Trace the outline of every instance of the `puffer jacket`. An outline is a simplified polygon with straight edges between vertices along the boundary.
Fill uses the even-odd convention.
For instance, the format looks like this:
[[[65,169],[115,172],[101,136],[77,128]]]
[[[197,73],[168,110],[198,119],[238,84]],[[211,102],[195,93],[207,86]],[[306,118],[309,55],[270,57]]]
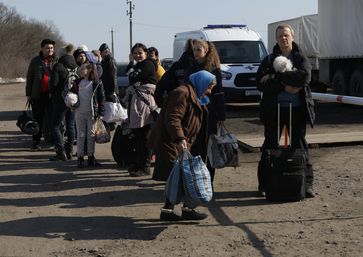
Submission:
[[[126,68],[130,83],[131,84],[139,82],[142,84],[152,84],[156,85],[157,80],[156,76],[157,64],[155,60],[150,58],[148,58],[144,60],[135,64],[135,66],[133,62],[128,63],[130,64]]]
[[[99,116],[104,116],[104,110],[105,112],[104,105],[105,101],[106,101],[104,88],[102,82],[100,81],[94,81],[92,87],[93,85],[93,92],[91,100],[92,116],[94,120]],[[78,86],[82,78],[80,78],[75,81],[70,91],[78,95]]]
[[[284,90],[284,84],[296,87],[303,88],[298,92],[303,106],[306,120],[313,128],[315,117],[314,104],[309,83],[311,79],[311,66],[306,56],[302,53],[297,44],[293,42],[292,56],[293,70],[282,73],[276,73],[273,67],[273,63],[276,57],[283,55],[278,45],[276,44],[273,49],[273,53],[265,57],[258,69],[256,77],[258,91],[264,92],[260,104],[260,115],[261,121],[265,124],[269,122],[271,118],[276,117],[277,109],[277,100],[278,94]],[[264,83],[260,83],[262,77],[267,74],[275,74],[275,79],[269,79]]]
[[[68,70],[66,69],[74,69],[78,67],[73,55],[64,55],[59,59],[58,63],[54,65],[54,66],[49,84],[49,89],[52,96],[52,101],[55,102],[60,103],[64,102],[62,95],[61,95],[64,89],[65,83],[65,81],[68,75]]]

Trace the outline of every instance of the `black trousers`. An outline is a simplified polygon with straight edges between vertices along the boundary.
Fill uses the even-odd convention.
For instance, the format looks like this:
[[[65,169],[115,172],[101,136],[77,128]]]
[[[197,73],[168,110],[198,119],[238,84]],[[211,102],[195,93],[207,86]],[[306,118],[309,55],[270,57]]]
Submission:
[[[41,93],[40,97],[41,98],[32,100],[31,104],[33,117],[38,123],[39,125],[39,132],[35,135],[33,135],[33,142],[39,143],[41,139],[42,134],[46,140],[46,135],[43,135],[44,128],[49,128],[45,130],[48,131],[50,135],[51,134],[50,130],[50,126],[52,110],[51,109],[52,107],[50,103],[49,94],[47,93]]]
[[[266,171],[263,169],[264,165],[263,163],[264,159],[265,149],[276,149],[278,146],[278,138],[280,137],[285,125],[288,130],[290,136],[289,126],[289,122],[290,116],[289,111],[289,107],[281,107],[280,116],[280,126],[279,137],[276,130],[278,130],[277,117],[268,117],[265,122],[264,127],[264,133],[265,139],[261,149],[262,154],[261,159],[258,165],[258,173],[257,171],[259,186],[259,190],[264,190],[266,181]],[[306,184],[312,187],[313,181],[313,172],[312,165],[310,161],[308,150],[308,146],[307,142],[305,138],[306,134],[306,123],[305,116],[301,107],[292,107],[292,128],[291,143],[291,147],[295,149],[304,149],[307,154]]]
[[[151,125],[147,125],[141,128],[133,128],[132,131],[134,133],[135,137],[135,163],[133,163],[133,166],[138,169],[143,169],[149,167],[150,167],[151,158],[152,152],[146,145],[151,132]]]

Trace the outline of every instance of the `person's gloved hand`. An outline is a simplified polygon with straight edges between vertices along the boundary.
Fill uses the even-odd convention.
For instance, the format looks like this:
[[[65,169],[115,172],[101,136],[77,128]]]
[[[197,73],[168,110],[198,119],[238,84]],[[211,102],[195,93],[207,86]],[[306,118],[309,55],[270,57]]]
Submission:
[[[110,96],[110,100],[114,103],[116,103],[118,101],[116,93],[114,93]]]

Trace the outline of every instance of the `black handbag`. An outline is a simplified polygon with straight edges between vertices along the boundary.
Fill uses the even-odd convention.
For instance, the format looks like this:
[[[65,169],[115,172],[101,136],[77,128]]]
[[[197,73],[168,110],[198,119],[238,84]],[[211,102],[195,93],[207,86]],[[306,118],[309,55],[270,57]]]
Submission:
[[[25,106],[25,109],[20,116],[18,116],[16,124],[20,129],[23,133],[30,135],[34,135],[38,134],[40,129],[39,126],[38,122],[37,122],[32,118],[30,104],[28,101]]]

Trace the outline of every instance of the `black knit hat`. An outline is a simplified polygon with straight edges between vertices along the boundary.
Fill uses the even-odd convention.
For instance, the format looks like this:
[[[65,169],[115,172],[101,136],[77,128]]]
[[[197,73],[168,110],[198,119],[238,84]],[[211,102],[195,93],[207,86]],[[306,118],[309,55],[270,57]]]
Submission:
[[[86,52],[81,49],[78,49],[74,51],[73,54],[74,57],[77,61],[78,56],[82,53],[86,54]]]
[[[41,42],[41,47],[42,49],[45,45],[50,44],[55,45],[55,41],[47,38],[48,39],[43,39]]]
[[[109,49],[109,46],[105,43],[101,44],[101,46],[99,48],[99,50],[101,53],[107,49]]]

